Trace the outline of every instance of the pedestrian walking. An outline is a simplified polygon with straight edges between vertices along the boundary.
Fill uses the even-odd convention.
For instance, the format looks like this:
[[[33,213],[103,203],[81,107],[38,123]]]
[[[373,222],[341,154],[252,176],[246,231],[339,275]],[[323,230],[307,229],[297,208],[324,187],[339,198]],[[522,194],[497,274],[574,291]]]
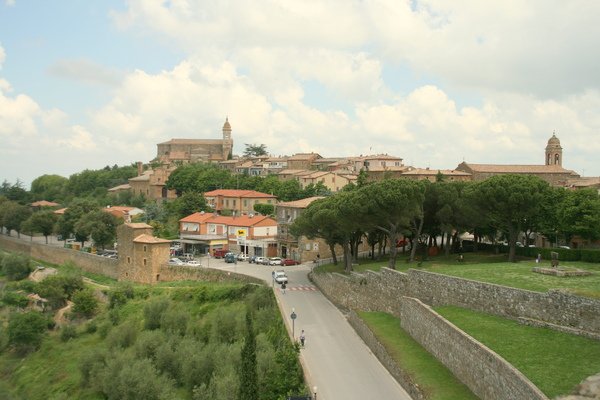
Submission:
[[[281,287],[282,293],[285,294],[286,288],[286,283],[284,282],[282,282]]]
[[[304,330],[302,330],[300,336],[300,343],[302,348],[304,348],[305,342],[305,334]]]

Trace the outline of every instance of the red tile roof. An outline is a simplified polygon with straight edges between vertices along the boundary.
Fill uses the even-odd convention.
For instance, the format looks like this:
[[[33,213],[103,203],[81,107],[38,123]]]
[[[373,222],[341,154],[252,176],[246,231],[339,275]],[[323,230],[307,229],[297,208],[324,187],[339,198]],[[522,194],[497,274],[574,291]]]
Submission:
[[[262,225],[271,225],[276,226],[277,222],[273,219],[267,216],[256,215],[252,216],[246,215],[234,217],[230,216],[218,216],[210,221],[212,223],[221,224],[229,226],[246,226],[248,227],[256,225],[260,223]]]
[[[211,197],[221,196],[225,197],[248,198],[276,198],[276,196],[272,195],[251,190],[245,190],[223,189],[214,190],[209,192],[205,192],[204,195]]]
[[[178,220],[181,222],[192,222],[201,223],[206,221],[212,218],[216,217],[216,215],[212,213],[201,212],[197,212]]]

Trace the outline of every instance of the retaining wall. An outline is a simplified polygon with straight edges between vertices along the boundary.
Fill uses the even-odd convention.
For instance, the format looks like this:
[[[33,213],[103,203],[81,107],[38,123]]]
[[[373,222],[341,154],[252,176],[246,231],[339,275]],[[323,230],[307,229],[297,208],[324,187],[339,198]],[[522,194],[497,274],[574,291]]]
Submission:
[[[596,338],[600,333],[600,300],[577,296],[555,290],[543,293],[513,288],[412,269],[405,273],[383,268],[380,273],[369,271],[363,274],[353,274],[349,276],[338,274],[312,274],[313,281],[325,291],[333,302],[349,309],[356,309],[386,311],[398,316],[399,298],[403,296],[414,297],[432,306],[443,305],[453,305],[513,319],[529,319],[552,328],[561,326],[569,328],[569,332]]]
[[[505,399],[544,400],[548,398],[520,372],[500,356],[465,333],[417,299],[404,297],[400,301],[401,315],[400,319],[402,328],[439,360],[460,380],[464,383],[481,399],[500,400]]]
[[[63,264],[66,262],[71,262],[86,272],[104,275],[116,279],[118,278],[118,260],[102,257],[92,254],[56,246],[52,246],[35,242],[29,242],[16,238],[0,235],[0,248],[10,251],[24,254],[32,258],[46,261],[55,264]]]
[[[178,281],[187,280],[213,282],[229,282],[236,281],[263,285],[266,283],[259,279],[241,274],[202,267],[182,266],[161,265],[160,270],[160,281]]]

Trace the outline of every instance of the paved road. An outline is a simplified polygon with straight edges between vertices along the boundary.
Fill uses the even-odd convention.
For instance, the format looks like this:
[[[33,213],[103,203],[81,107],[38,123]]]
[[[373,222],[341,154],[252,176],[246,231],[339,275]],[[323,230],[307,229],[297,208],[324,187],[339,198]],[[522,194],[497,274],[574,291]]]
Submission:
[[[355,332],[341,312],[326,299],[308,280],[307,275],[312,265],[305,264],[300,266],[272,267],[239,262],[235,264],[226,264],[221,260],[211,259],[210,267],[251,275],[272,283],[271,273],[274,268],[285,270],[290,280],[284,295],[278,286],[274,287],[276,295],[286,322],[291,328],[292,324],[290,316],[293,308],[297,316],[294,325],[294,337],[298,338],[301,330],[305,329],[306,341],[305,348],[301,350],[301,358],[309,385],[317,387],[318,400],[407,400],[411,399],[402,387],[396,382]]]

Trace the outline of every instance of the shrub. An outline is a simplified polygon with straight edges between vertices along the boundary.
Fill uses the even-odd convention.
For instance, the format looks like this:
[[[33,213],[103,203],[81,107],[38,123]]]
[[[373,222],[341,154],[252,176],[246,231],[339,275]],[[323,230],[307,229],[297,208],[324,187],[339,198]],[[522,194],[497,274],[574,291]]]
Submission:
[[[2,294],[2,302],[7,305],[17,307],[24,308],[29,304],[29,299],[24,294],[9,290],[5,290]]]
[[[21,280],[27,277],[31,271],[30,262],[29,258],[21,255],[13,254],[9,254],[4,256],[2,260],[2,273],[6,276],[8,280],[16,281],[17,280]]]
[[[75,326],[70,324],[63,326],[61,329],[60,337],[61,341],[66,342],[71,339],[77,337],[77,331]]]
[[[158,349],[162,344],[165,340],[165,335],[160,331],[143,331],[139,336],[135,344],[135,351],[138,358],[147,358],[153,360],[156,358],[156,354]]]
[[[585,250],[581,249],[580,252],[581,261],[589,262],[594,263],[600,263],[600,250]]]
[[[161,324],[161,320],[164,312],[169,308],[170,303],[169,299],[162,297],[151,299],[144,307],[144,325],[145,329],[151,330],[160,328]]]
[[[105,360],[106,356],[104,352],[98,351],[97,349],[89,350],[82,354],[79,360],[79,369],[82,378],[81,385],[85,387],[89,383],[91,378],[95,371],[99,371],[103,368],[105,364]]]
[[[123,305],[130,299],[134,298],[134,290],[132,284],[128,282],[119,282],[114,289],[108,292],[109,303],[109,307],[112,308],[118,307]]]
[[[73,308],[73,312],[77,314],[88,318],[94,315],[98,307],[98,301],[94,293],[91,289],[85,289],[77,292],[73,295],[72,299],[74,303]]]
[[[8,336],[8,343],[15,346],[20,351],[26,351],[38,348],[41,343],[44,334],[48,328],[48,319],[40,313],[36,312],[25,312],[23,313],[15,313],[10,316],[9,322],[7,330]]]
[[[134,323],[129,321],[118,326],[111,330],[107,337],[106,341],[109,348],[125,348],[129,347],[135,343],[137,336],[138,330]]]

